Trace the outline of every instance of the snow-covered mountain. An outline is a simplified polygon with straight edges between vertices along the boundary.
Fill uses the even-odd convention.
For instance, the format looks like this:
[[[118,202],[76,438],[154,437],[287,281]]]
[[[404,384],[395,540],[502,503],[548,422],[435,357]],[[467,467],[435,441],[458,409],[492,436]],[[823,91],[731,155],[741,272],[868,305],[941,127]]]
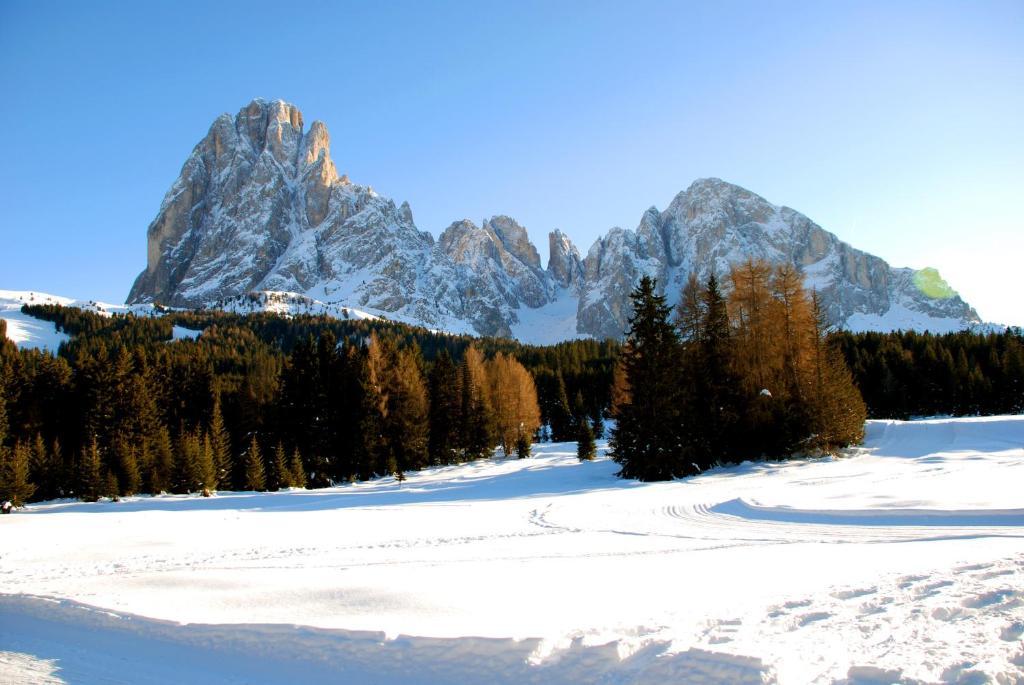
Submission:
[[[927,328],[936,331],[955,330],[979,323],[978,315],[931,270],[895,269],[879,258],[854,249],[794,210],[774,205],[748,191],[717,179],[700,179],[676,197],[665,211],[647,209],[635,231],[613,228],[582,257],[568,237],[556,229],[549,236],[550,257],[546,270],[524,227],[508,216],[494,216],[478,225],[466,219],[452,223],[437,240],[415,225],[411,209],[337,174],[326,126],[317,120],[305,131],[301,112],[289,103],[254,100],[235,116],[220,115],[186,161],[149,228],[147,269],[134,282],[129,303],[159,303],[181,307],[216,307],[228,300],[263,291],[294,293],[335,308],[350,308],[433,328],[548,342],[571,336],[619,337],[624,333],[629,308],[628,293],[641,275],[652,275],[673,302],[691,270],[704,279],[712,270],[724,275],[730,263],[754,256],[802,267],[808,284],[820,290],[835,323],[857,329]]]

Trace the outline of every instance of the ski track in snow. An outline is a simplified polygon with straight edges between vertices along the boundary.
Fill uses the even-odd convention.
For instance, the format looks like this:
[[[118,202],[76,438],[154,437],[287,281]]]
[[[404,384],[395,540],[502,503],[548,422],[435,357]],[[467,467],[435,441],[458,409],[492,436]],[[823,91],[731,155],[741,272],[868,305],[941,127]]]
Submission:
[[[532,460],[496,459],[410,474],[404,485],[388,479],[316,491],[129,498],[119,503],[55,502],[32,506],[0,521],[0,682],[283,682],[301,672],[303,682],[402,683],[904,683],[1024,683],[1024,416],[907,422],[869,422],[867,443],[845,457],[741,464],[676,482],[643,484],[615,479],[616,465],[605,458],[580,465],[570,444],[537,445]]]

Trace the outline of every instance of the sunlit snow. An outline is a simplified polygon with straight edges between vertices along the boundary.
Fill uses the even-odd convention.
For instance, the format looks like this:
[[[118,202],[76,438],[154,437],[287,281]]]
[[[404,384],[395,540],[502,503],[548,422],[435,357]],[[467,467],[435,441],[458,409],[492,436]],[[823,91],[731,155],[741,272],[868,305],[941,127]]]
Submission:
[[[303,682],[444,683],[718,683],[1019,682],[1024,675],[1024,503],[1024,417],[869,423],[867,443],[844,457],[746,464],[675,482],[644,484],[617,479],[612,461],[576,462],[573,444],[539,445],[530,460],[498,459],[411,473],[401,485],[391,478],[315,491],[128,498],[120,503],[47,502],[0,518],[0,682],[32,671],[56,682],[130,681],[277,682],[299,672]]]

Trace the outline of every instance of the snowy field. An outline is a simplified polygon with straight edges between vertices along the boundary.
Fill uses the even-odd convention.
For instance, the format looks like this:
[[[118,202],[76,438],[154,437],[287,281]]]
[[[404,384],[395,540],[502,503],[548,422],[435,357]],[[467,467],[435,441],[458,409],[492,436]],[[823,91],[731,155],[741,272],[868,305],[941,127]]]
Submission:
[[[209,499],[169,496],[104,503],[49,503],[0,519],[0,682],[139,683],[796,683],[1023,683],[1024,675],[1024,416],[998,418],[869,423],[867,444],[846,458],[747,464],[672,483],[646,484],[618,480],[608,459],[579,464],[570,445],[541,445],[530,460],[493,460],[411,474],[401,486],[391,479],[316,491],[225,494]]]

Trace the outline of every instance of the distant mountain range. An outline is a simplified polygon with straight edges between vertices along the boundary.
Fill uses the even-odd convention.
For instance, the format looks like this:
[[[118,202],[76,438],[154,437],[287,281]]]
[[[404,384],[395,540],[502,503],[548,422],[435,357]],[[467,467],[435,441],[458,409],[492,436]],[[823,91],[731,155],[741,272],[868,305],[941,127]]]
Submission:
[[[795,264],[803,270],[806,284],[819,290],[833,323],[854,330],[927,329],[942,333],[981,323],[977,313],[930,269],[892,268],[882,259],[853,248],[800,213],[716,178],[699,179],[677,195],[664,211],[648,208],[635,231],[614,227],[582,256],[569,237],[557,230],[548,234],[550,257],[545,269],[526,229],[509,216],[495,216],[478,224],[465,219],[450,224],[437,240],[416,226],[411,209],[339,175],[330,155],[329,131],[320,120],[305,129],[301,112],[289,103],[256,99],[233,116],[221,114],[189,156],[148,229],[148,265],[135,282],[127,301],[194,308],[237,307],[240,301],[292,303],[299,308],[329,311],[355,310],[433,328],[546,343],[579,336],[620,337],[627,326],[630,290],[642,275],[651,275],[673,303],[691,271],[703,279],[713,271],[724,277],[730,264],[752,257]]]

